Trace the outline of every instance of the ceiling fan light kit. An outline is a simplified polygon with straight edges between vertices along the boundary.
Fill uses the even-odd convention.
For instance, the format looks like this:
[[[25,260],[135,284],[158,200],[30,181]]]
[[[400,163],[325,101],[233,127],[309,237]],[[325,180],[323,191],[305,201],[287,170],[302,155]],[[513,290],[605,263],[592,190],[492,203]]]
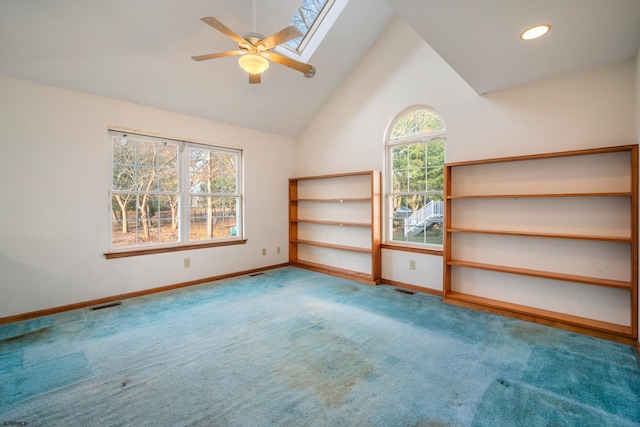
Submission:
[[[260,74],[269,68],[269,61],[275,62],[300,72],[307,78],[313,77],[316,73],[316,69],[312,65],[301,62],[270,50],[279,45],[302,36],[301,30],[292,25],[288,26],[266,38],[261,34],[255,32],[255,1],[254,3],[254,31],[240,36],[213,17],[203,17],[201,20],[233,40],[238,44],[238,50],[202,55],[192,56],[192,60],[199,61],[223,57],[240,55],[239,64],[249,75],[249,83],[254,84],[261,82]]]
[[[266,59],[261,56],[254,54],[247,54],[240,57],[239,62],[240,67],[250,74],[260,74],[265,71],[269,68],[269,63]]]

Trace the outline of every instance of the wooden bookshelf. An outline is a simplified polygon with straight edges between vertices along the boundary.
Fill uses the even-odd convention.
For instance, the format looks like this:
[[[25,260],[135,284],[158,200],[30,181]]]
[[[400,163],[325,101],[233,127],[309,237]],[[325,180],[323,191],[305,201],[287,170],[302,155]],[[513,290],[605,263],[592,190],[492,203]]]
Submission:
[[[290,178],[289,183],[289,264],[370,284],[379,284],[381,279],[381,189],[381,179],[379,171],[367,171],[338,174]]]
[[[567,329],[578,328],[604,338],[637,340],[638,331],[638,145],[625,146],[453,163],[445,164],[444,300],[449,302],[547,322]]]

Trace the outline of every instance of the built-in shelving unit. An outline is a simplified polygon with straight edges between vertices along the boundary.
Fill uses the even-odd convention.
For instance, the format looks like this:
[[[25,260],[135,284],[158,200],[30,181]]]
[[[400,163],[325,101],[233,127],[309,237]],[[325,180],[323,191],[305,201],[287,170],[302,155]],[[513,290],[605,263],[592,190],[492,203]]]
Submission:
[[[376,171],[361,172],[293,178],[289,179],[289,258],[292,265],[352,279],[371,284],[379,284],[381,276],[380,245],[381,235],[380,172]]]
[[[638,153],[635,145],[445,164],[445,192],[444,301],[497,312],[617,340],[638,339]]]

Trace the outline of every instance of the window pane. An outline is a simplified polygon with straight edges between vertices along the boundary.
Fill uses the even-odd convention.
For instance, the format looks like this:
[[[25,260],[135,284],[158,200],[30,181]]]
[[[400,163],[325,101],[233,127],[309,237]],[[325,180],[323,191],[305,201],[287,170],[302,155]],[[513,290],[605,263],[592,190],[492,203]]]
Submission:
[[[127,193],[123,194],[115,194],[112,198],[112,247],[123,247],[135,245],[136,241],[135,229],[136,209],[136,198],[134,194]]]
[[[157,219],[158,213],[158,196],[153,196],[144,194],[146,195],[138,195],[138,244],[153,244],[159,242],[159,224]]]
[[[427,144],[427,166],[435,166],[444,164],[444,157],[445,149],[444,145],[445,141],[442,139],[439,139],[431,141]]]
[[[145,166],[140,166],[136,168],[136,185],[135,189],[139,191],[158,191],[159,187],[159,180],[157,168],[153,167]]]
[[[427,171],[425,168],[427,154],[426,149],[428,144],[422,143],[419,143],[410,145],[392,148],[393,164],[393,192],[423,192],[427,190]]]
[[[407,169],[409,164],[409,147],[402,146],[400,147],[395,147],[391,148],[392,158],[393,176],[392,191],[397,192],[408,192],[408,173]]]
[[[157,152],[157,144],[153,142],[139,139],[130,139],[128,143],[135,143],[136,147],[136,164],[139,165],[152,166],[156,164]]]
[[[178,192],[178,173],[177,169],[171,168],[164,168],[159,171],[158,183],[159,181],[159,191],[164,192]]]
[[[444,206],[441,195],[433,195],[428,196],[394,196],[392,203],[394,210],[391,220],[391,232],[393,241],[420,243],[441,245],[443,242],[443,232],[442,228],[444,219],[443,210]]]
[[[113,189],[118,190],[133,190],[134,186],[135,144],[128,144],[125,138],[113,137]]]
[[[427,110],[415,110],[408,113],[397,121],[391,133],[391,139],[396,139],[414,135],[425,134],[436,131],[444,130],[444,124],[438,115],[434,112]]]
[[[218,184],[220,193],[237,193],[237,168],[236,155],[232,153],[227,153],[221,152],[217,154],[220,158],[221,169]]]
[[[207,168],[208,167],[207,160],[207,151],[205,150],[193,148],[189,150],[190,171],[189,169],[190,176],[189,187],[191,192],[195,193],[198,192],[206,192]]]
[[[176,192],[178,191],[178,166],[177,162],[178,154],[178,147],[174,144],[169,144],[165,145],[159,145],[158,150],[157,162],[158,166],[158,177],[159,191]]]
[[[172,196],[160,196],[159,199],[160,207],[158,211],[158,217],[160,233],[160,242],[177,242],[179,238],[178,229],[179,220],[178,215],[178,195]]]
[[[433,167],[427,168],[427,191],[443,191],[444,166],[439,166],[437,167]]]
[[[237,213],[238,199],[234,197],[192,196],[190,199],[190,240],[196,240],[218,238],[233,237],[237,235]]]
[[[160,168],[167,169],[177,169],[177,151],[178,147],[174,144],[163,143],[158,145],[157,154],[157,164]]]
[[[413,192],[422,192],[426,190],[426,171],[425,167],[426,159],[426,144],[422,143],[419,143],[408,146],[409,152],[409,182],[408,191]]]
[[[208,194],[223,193],[237,193],[237,154],[206,149],[190,149],[190,191],[193,193],[204,193]]]

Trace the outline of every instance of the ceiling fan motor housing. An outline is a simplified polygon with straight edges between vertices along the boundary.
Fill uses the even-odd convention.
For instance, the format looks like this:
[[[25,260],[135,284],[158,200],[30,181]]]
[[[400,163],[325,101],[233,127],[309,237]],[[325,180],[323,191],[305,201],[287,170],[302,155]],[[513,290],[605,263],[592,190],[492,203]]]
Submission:
[[[260,41],[265,39],[265,36],[262,34],[253,32],[249,32],[247,33],[243,33],[241,37],[251,44],[255,46]]]

